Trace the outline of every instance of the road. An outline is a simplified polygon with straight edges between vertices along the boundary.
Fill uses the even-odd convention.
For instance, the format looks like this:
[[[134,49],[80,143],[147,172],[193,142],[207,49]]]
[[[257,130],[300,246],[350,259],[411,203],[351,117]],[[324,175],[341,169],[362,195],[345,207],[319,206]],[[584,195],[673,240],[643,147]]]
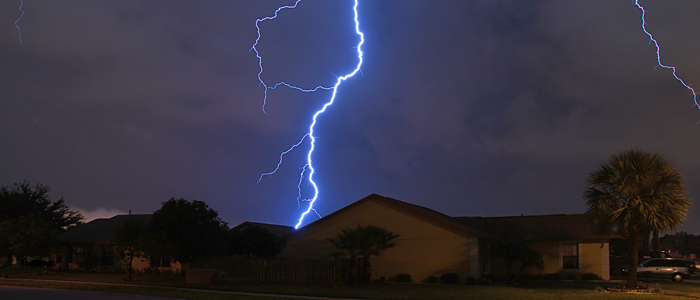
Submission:
[[[150,296],[123,294],[103,292],[72,290],[50,289],[43,288],[27,287],[0,286],[0,298],[3,300],[43,300],[47,299],[58,300],[92,300],[96,299],[105,300],[175,300],[179,298],[154,297]]]

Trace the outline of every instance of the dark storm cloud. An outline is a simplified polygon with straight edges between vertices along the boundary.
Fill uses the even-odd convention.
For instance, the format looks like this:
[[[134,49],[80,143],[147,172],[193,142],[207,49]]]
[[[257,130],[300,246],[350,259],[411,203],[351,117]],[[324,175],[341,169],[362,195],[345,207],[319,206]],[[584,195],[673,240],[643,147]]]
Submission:
[[[698,110],[692,106],[692,95],[656,64],[654,51],[641,29],[640,11],[629,1],[360,1],[359,14],[365,36],[363,73],[341,84],[336,104],[319,118],[315,178],[321,189],[318,211],[325,215],[373,192],[458,215],[497,215],[579,213],[585,209],[582,197],[586,176],[612,153],[634,146],[666,154],[685,174],[691,198],[697,198],[700,175]],[[294,225],[297,219],[296,186],[307,148],[290,153],[278,173],[256,185],[259,174],[274,169],[279,154],[298,141],[308,128],[309,118],[331,93],[304,94],[282,88],[269,92],[266,117],[261,110],[263,91],[257,81],[258,66],[254,55],[248,52],[256,38],[255,19],[273,14],[275,8],[290,1],[24,1],[26,14],[20,22],[24,43],[20,45],[13,22],[20,15],[15,2],[5,0],[0,8],[0,65],[0,167],[0,184],[26,179],[52,185],[54,197],[64,196],[70,205],[93,212],[122,211],[150,212],[171,196],[205,200],[233,225],[246,220]],[[265,68],[263,79],[269,83],[284,81],[304,87],[334,84],[336,75],[348,73],[357,63],[351,1],[303,1],[297,9],[282,11],[278,20],[262,22],[259,48]],[[700,82],[700,62],[695,51],[700,45],[699,3],[694,1],[646,1],[649,29],[660,38],[665,63],[679,66],[679,74],[690,83]],[[700,209],[694,206],[687,221],[687,231],[700,233]]]

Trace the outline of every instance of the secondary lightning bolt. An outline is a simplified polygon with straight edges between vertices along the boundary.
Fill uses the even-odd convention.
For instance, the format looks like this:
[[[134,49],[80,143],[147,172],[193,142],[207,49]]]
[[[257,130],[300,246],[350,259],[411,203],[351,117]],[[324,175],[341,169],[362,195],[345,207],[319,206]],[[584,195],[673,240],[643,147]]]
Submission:
[[[359,29],[358,10],[357,12],[358,0],[355,0],[353,5],[355,28],[356,34],[360,36],[360,41],[355,48],[358,54],[358,63],[355,69],[351,72],[343,76],[337,77],[337,81],[333,87],[328,87],[318,86],[313,89],[304,89],[282,82],[269,86],[262,80],[261,75],[263,71],[262,63],[262,59],[256,47],[260,39],[260,32],[259,23],[268,20],[272,20],[277,18],[279,12],[284,9],[295,9],[301,0],[297,0],[294,5],[290,5],[281,7],[276,10],[273,16],[255,20],[258,36],[254,44],[250,51],[254,51],[258,60],[260,70],[258,74],[260,85],[264,87],[265,91],[263,105],[263,111],[266,115],[265,108],[268,90],[277,88],[278,86],[282,85],[305,92],[314,92],[320,90],[332,90],[331,98],[313,115],[312,122],[307,133],[303,136],[299,142],[280,154],[280,159],[274,171],[261,174],[258,182],[265,176],[270,176],[278,170],[283,160],[283,156],[302,144],[307,137],[310,139],[310,149],[307,155],[307,162],[302,169],[298,186],[299,194],[297,198],[297,202],[301,201],[310,202],[307,210],[302,213],[295,228],[298,228],[302,223],[305,216],[313,211],[318,215],[313,206],[318,197],[319,193],[318,185],[313,180],[313,176],[315,172],[312,159],[315,146],[316,137],[314,135],[314,129],[317,123],[317,118],[322,114],[334,103],[337,93],[338,88],[342,82],[352,77],[359,72],[363,61],[363,54],[361,47],[364,43],[364,35]],[[301,200],[301,187],[304,177],[308,173],[308,180],[313,189],[313,197]]]
[[[654,44],[656,48],[657,63],[658,63],[657,67],[661,66],[660,67],[672,70],[673,75],[679,82],[693,93],[694,106],[697,106],[700,110],[700,105],[698,105],[697,98],[697,94],[695,90],[687,84],[678,76],[676,72],[677,70],[675,66],[669,66],[662,64],[661,59],[660,51],[660,47],[658,42],[647,29],[646,26],[647,24],[645,19],[646,15],[646,12],[643,6],[641,5],[639,0],[635,0],[635,5],[640,9],[642,13],[641,17],[642,21],[642,28],[645,34],[649,36],[650,42]]]
[[[262,59],[257,49],[257,45],[261,37],[260,29],[259,24],[264,21],[276,19],[280,11],[286,9],[294,9],[303,0],[297,0],[294,5],[290,5],[279,7],[275,12],[273,16],[265,17],[261,19],[257,19],[255,24],[257,31],[258,36],[255,42],[249,51],[249,52],[254,51],[256,55],[258,62],[260,70],[257,77],[259,81],[260,85],[264,87],[264,96],[262,108],[263,112],[267,115],[265,108],[267,102],[268,90],[276,89],[278,86],[283,85],[288,87],[294,89],[304,92],[313,92],[317,91],[321,89],[326,90],[333,89],[329,87],[319,86],[312,89],[306,89],[289,84],[285,82],[281,82],[273,85],[274,86],[269,86],[262,80],[261,76],[263,72]]]
[[[20,28],[17,24],[20,21],[24,14],[25,13],[22,8],[23,4],[23,0],[20,0],[20,4],[19,9],[21,11],[21,15],[20,16],[14,23],[17,29],[19,37],[19,42],[22,43]]]

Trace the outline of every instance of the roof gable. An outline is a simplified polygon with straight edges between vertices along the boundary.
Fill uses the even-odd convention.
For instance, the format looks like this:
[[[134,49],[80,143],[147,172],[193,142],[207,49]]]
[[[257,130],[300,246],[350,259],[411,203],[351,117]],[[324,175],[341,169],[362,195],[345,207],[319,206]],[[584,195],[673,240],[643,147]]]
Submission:
[[[230,229],[231,230],[237,230],[245,228],[251,226],[256,226],[267,230],[279,238],[282,238],[290,235],[294,233],[295,231],[294,227],[289,226],[272,224],[253,222],[246,221]]]
[[[321,226],[327,221],[345,212],[370,201],[377,203],[430,224],[440,227],[464,236],[475,236],[485,238],[492,238],[496,237],[487,232],[462,224],[451,217],[431,209],[390,198],[374,194],[368,196],[345,207],[309,224],[297,230],[293,235],[303,235]]]

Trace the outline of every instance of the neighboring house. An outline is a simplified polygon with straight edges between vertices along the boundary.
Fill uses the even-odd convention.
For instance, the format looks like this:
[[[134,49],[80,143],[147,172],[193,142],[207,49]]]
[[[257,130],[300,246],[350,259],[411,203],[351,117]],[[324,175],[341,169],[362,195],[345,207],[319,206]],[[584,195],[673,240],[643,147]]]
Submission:
[[[506,233],[512,233],[522,237],[527,241],[529,246],[543,254],[544,270],[529,269],[527,274],[542,274],[559,273],[563,275],[589,273],[596,274],[606,280],[610,280],[609,263],[610,252],[608,243],[611,238],[622,238],[616,234],[609,235],[599,234],[589,222],[587,215],[583,214],[577,214],[571,215],[560,214],[556,215],[519,216],[507,217],[459,217],[453,218],[470,227],[487,230],[495,235],[500,235]],[[505,268],[501,260],[493,259],[485,262],[483,269],[495,273],[503,273]]]
[[[67,269],[90,268],[108,271],[122,269],[123,265],[119,257],[115,252],[112,244],[110,240],[113,232],[121,223],[124,218],[138,218],[146,222],[150,221],[152,214],[130,214],[128,215],[118,215],[108,219],[96,219],[58,235],[62,245],[60,253],[52,257],[52,261],[56,261],[60,268]],[[162,270],[167,269],[173,271],[179,271],[181,266],[176,262],[170,263],[169,260],[158,259],[140,259],[138,258],[133,260],[132,265],[135,271],[140,272],[152,267],[157,267]]]
[[[277,237],[278,241],[282,244],[281,250],[277,257],[286,257],[286,238],[295,232],[294,227],[289,226],[272,224],[253,222],[246,221],[230,229],[230,231],[239,230],[254,226],[262,228],[267,230]]]
[[[611,236],[597,234],[583,215],[563,215],[484,218],[464,217],[451,217],[433,210],[394,199],[372,194],[300,229],[287,238],[287,259],[329,259],[331,254],[337,251],[327,239],[336,238],[341,229],[370,225],[381,227],[400,235],[396,242],[396,247],[386,250],[381,257],[372,259],[372,279],[391,278],[402,273],[410,274],[414,281],[424,281],[430,276],[439,276],[446,273],[458,273],[463,281],[468,277],[478,278],[491,273],[503,273],[503,268],[497,259],[488,257],[488,244],[502,233],[509,232],[521,235],[534,248],[544,254],[544,270],[526,269],[525,273],[533,274],[548,273],[576,274],[592,273],[609,280],[608,241]]]

